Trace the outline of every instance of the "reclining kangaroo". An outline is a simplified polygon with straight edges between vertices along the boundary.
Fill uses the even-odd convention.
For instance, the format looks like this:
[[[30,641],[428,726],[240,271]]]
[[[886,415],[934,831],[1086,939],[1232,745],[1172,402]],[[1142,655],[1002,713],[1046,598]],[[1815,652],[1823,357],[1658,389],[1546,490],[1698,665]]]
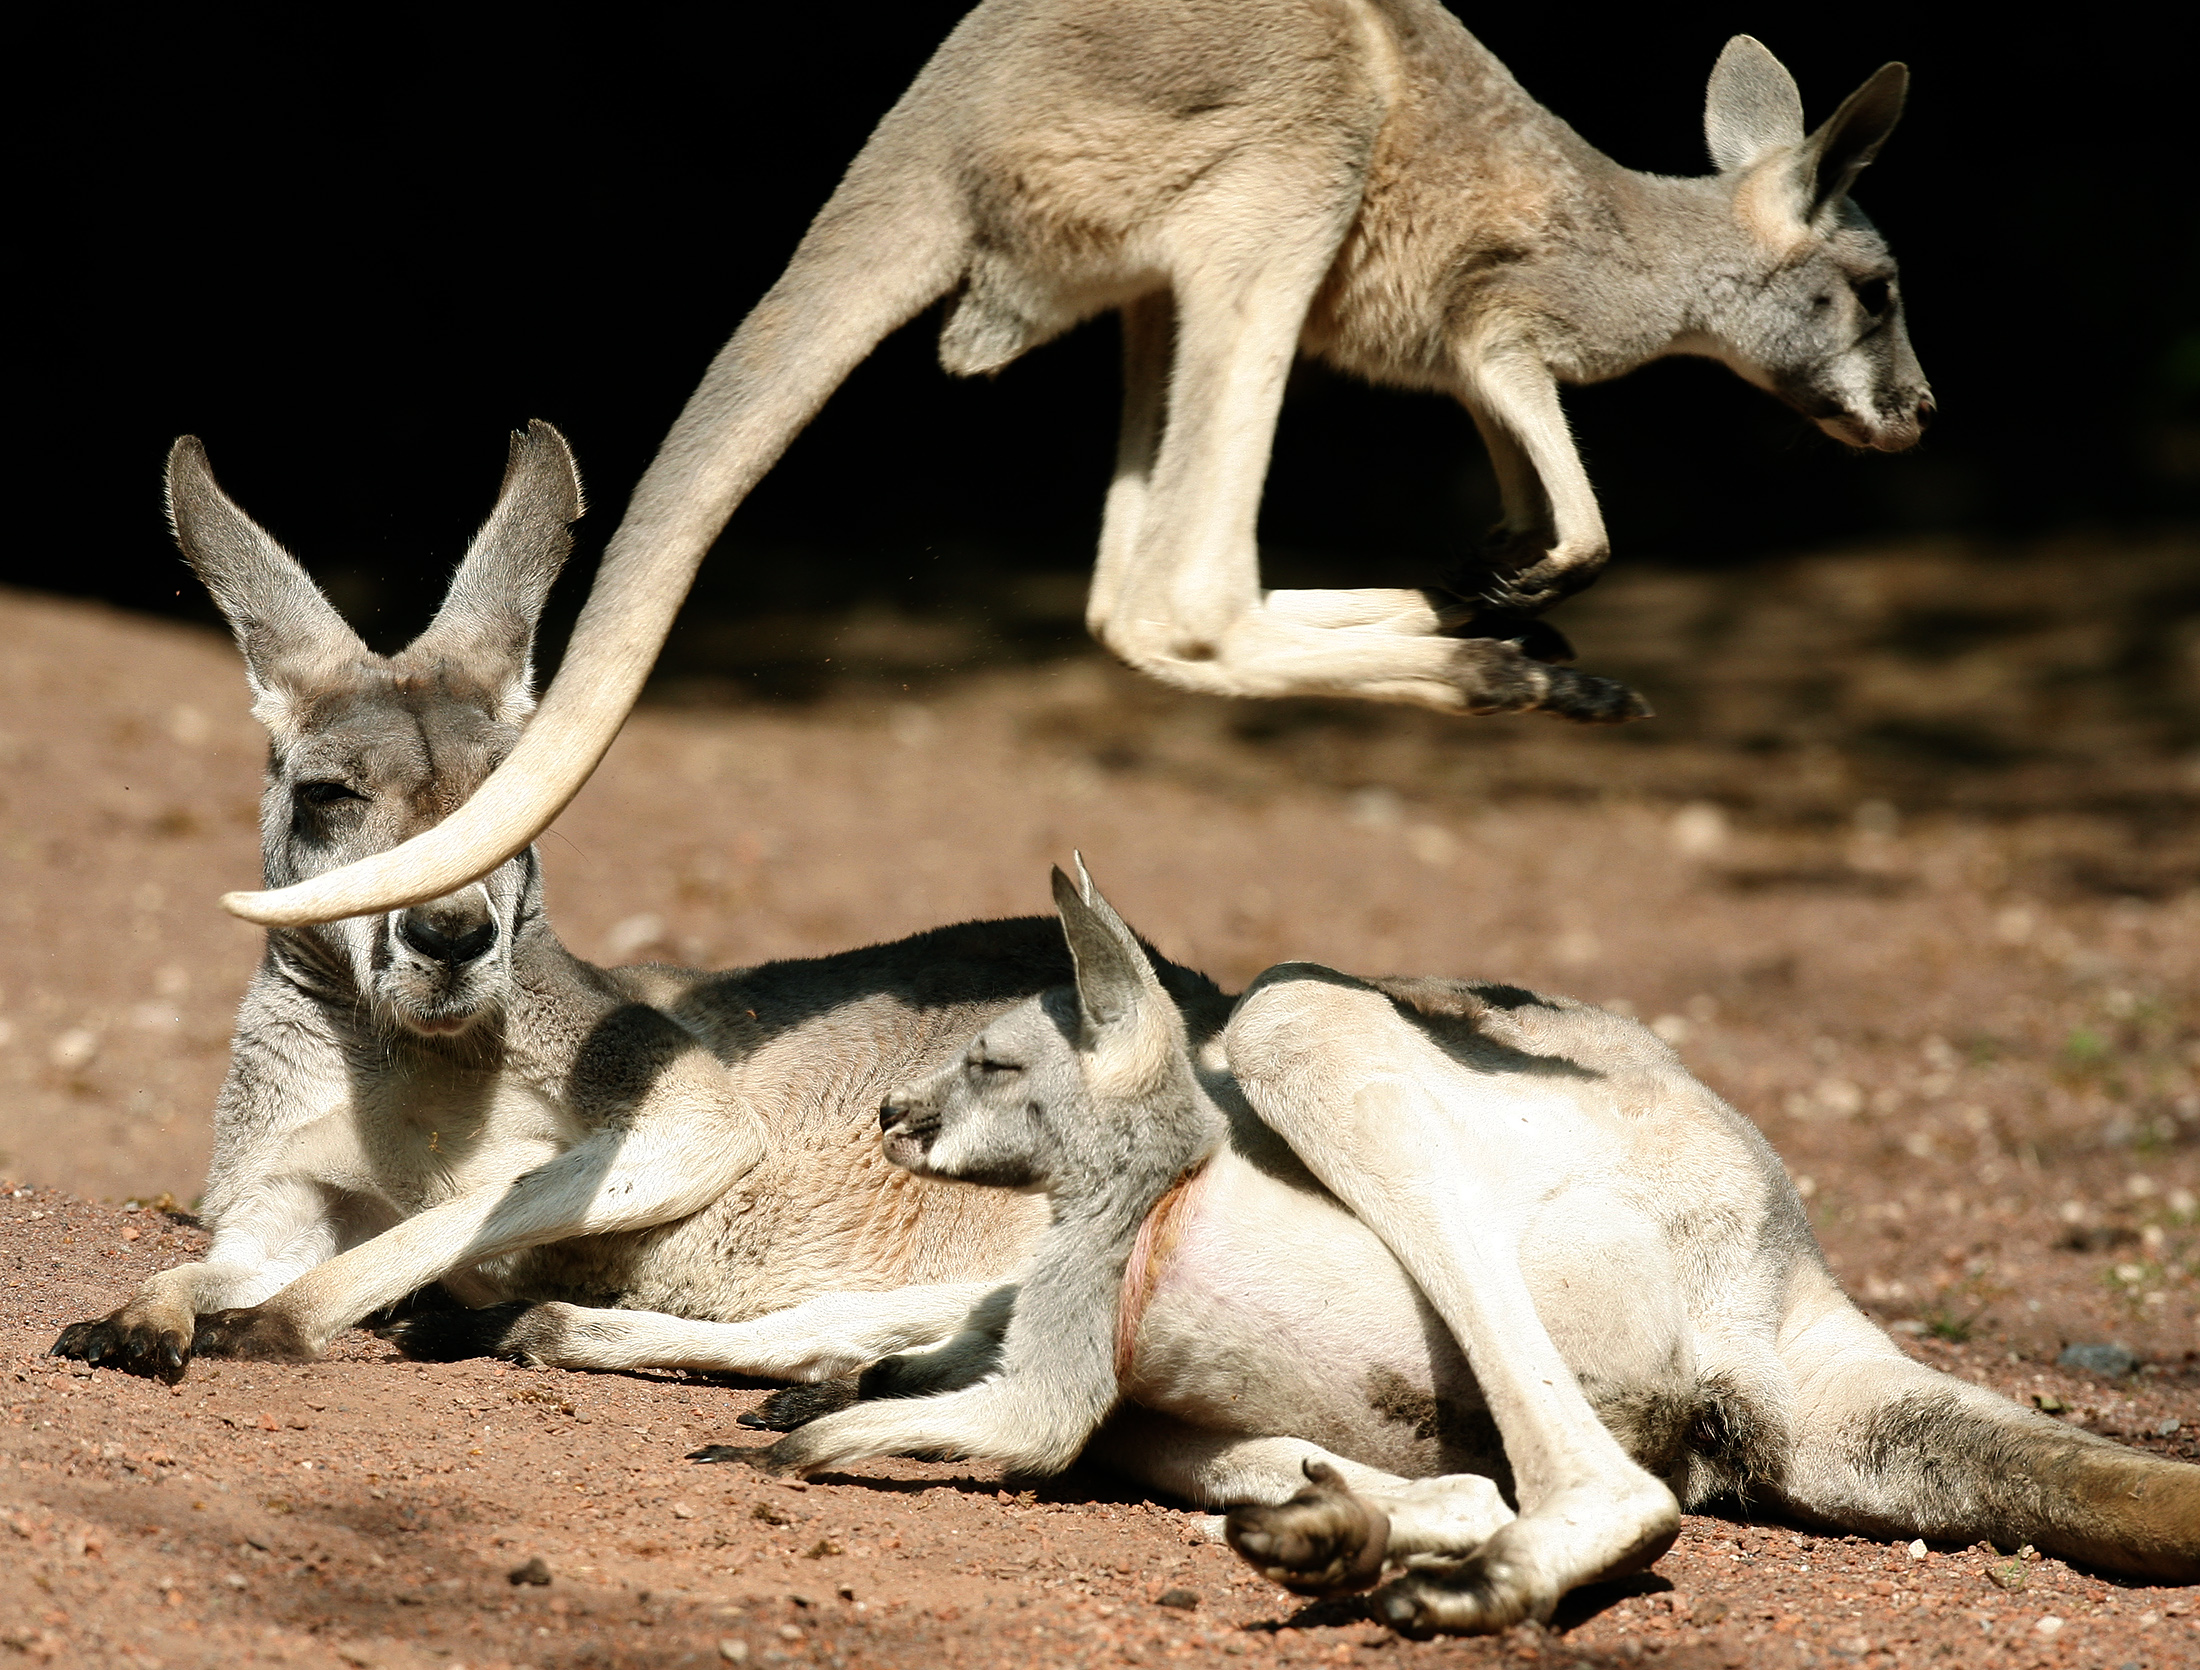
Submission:
[[[467,1303],[561,1299],[732,1320],[776,1311],[827,1290],[963,1280],[917,1339],[960,1322],[980,1293],[1023,1263],[1043,1215],[1036,1202],[925,1183],[888,1165],[867,1138],[884,1089],[923,1064],[951,1058],[986,1018],[1070,976],[1058,929],[1045,919],[967,925],[845,955],[723,973],[592,967],[562,947],[544,914],[539,865],[531,848],[457,894],[410,909],[324,927],[273,931],[237,1019],[231,1067],[218,1101],[205,1215],[215,1234],[204,1261],[157,1273],[114,1315],[64,1330],[54,1352],[176,1380],[193,1354],[311,1358],[341,1329],[438,1280]],[[179,542],[233,625],[271,746],[261,828],[268,880],[282,883],[394,844],[460,802],[510,747],[528,710],[533,627],[582,505],[571,458],[556,431],[540,423],[514,442],[502,494],[427,631],[388,660],[367,651],[288,554],[219,491],[196,441],[179,442],[170,461],[169,502]]]
[[[1676,1535],[1680,1507],[1750,1498],[1847,1532],[2038,1548],[2134,1577],[2200,1582],[2200,1468],[2134,1453],[1909,1360],[1840,1293],[1779,1162],[1756,1129],[1687,1074],[1666,1046],[1638,1024],[1575,1001],[1494,984],[1355,978],[1310,964],[1280,964],[1252,984],[1217,1037],[1204,1005],[1182,1014],[1138,941],[1098,893],[1055,872],[1055,893],[1076,966],[1075,990],[1042,994],[989,1024],[960,1060],[898,1089],[880,1111],[886,1154],[918,1175],[1047,1192],[1054,1214],[996,1344],[1001,1309],[929,1356],[889,1360],[864,1377],[868,1400],[801,1424],[770,1451],[769,1466],[807,1474],[884,1452],[976,1456],[1052,1471],[1092,1443],[1141,1479],[1232,1510],[1228,1541],[1267,1576],[1305,1594],[1348,1592],[1408,1566],[1376,1599],[1377,1614],[1406,1632],[1495,1629],[1548,1613],[1570,1587],[1651,1563]],[[814,1411],[825,1388],[797,1388],[778,1400]]]
[[[1933,406],[1907,338],[1892,256],[1847,195],[1898,119],[1907,71],[1885,65],[1810,134],[1793,79],[1759,43],[1736,36],[1713,68],[1704,117],[1715,176],[1666,179],[1621,168],[1535,102],[1436,0],[989,0],[964,19],[874,133],[774,284],[716,358],[633,494],[554,685],[518,748],[463,809],[396,852],[271,893],[229,895],[226,907],[263,925],[295,925],[410,906],[451,893],[524,849],[585,782],[629,710],[700,561],[742,499],[829,395],[881,339],[941,296],[954,295],[940,350],[950,373],[991,373],[1087,317],[1122,312],[1126,400],[1087,616],[1092,631],[1126,662],[1183,689],[1229,696],[1343,695],[1473,713],[1535,709],[1589,721],[1648,712],[1624,686],[1557,667],[1564,639],[1525,618],[1593,580],[1607,558],[1606,532],[1559,403],[1559,384],[1608,380],[1665,354],[1717,357],[1851,446],[1898,450],[1913,444]],[[1444,579],[1452,597],[1422,590],[1262,591],[1255,538],[1258,503],[1286,373],[1301,350],[1378,383],[1447,392],[1467,406],[1493,458],[1505,507],[1493,544]]]

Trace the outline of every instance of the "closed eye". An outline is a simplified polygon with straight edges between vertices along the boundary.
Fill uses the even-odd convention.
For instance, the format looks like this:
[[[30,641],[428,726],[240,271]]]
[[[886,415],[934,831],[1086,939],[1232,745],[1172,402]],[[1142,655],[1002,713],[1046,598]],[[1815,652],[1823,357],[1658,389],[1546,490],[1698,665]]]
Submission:
[[[316,808],[328,807],[345,801],[363,801],[368,798],[342,781],[323,780],[304,783],[297,786],[293,794],[299,804]]]

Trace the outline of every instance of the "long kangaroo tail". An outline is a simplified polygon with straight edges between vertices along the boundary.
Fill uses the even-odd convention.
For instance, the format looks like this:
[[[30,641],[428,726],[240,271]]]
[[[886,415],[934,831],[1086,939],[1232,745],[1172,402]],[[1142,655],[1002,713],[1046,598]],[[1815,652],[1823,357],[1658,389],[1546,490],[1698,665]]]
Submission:
[[[967,214],[936,135],[914,107],[927,91],[928,74],[890,111],[809,229],[785,271],[720,351],[656,454],[611,541],[557,677],[513,752],[464,805],[438,826],[391,850],[284,889],[225,894],[222,905],[236,915],[267,925],[297,925],[393,909],[442,896],[490,871],[535,840],[583,785],[625,720],[706,552],[741,501],[855,366],[886,336],[956,284],[967,260]]]
[[[1861,1533],[1964,1542],[1986,1539],[2006,1548],[2029,1543],[2046,1553],[2124,1575],[2187,1583],[2200,1581],[2200,1467],[2159,1459],[2064,1425],[1982,1389],[1911,1361],[1840,1293],[1829,1277],[1814,1269],[1803,1280],[1824,1290],[1804,1292],[1789,1318],[1780,1353],[1793,1374],[1792,1449],[1777,1495],[1806,1518]]]

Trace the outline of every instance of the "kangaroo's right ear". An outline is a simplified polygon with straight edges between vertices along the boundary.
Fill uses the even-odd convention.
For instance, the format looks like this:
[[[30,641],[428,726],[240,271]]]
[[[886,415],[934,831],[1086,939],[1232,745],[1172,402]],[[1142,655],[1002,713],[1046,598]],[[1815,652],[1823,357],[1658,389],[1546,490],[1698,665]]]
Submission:
[[[1710,74],[1705,111],[1706,136],[1713,163],[1723,174],[1745,170],[1775,149],[1800,145],[1806,136],[1801,96],[1793,76],[1763,44],[1748,35],[1737,35],[1728,41]]]
[[[1080,856],[1077,860],[1081,887],[1056,867],[1052,873],[1053,892],[1074,964],[1081,1019],[1079,1049],[1091,1058],[1087,1076],[1105,1081],[1094,1087],[1111,1094],[1130,1094],[1160,1082],[1174,1061],[1179,1041],[1173,1005],[1131,929],[1094,887]]]
[[[506,469],[496,505],[470,545],[432,622],[398,659],[415,664],[458,663],[496,692],[504,717],[517,720],[533,710],[532,653],[537,620],[573,542],[569,526],[584,513],[583,491],[570,447],[555,426],[538,419],[510,437]]]
[[[172,446],[166,473],[166,506],[176,542],[230,624],[244,658],[254,697],[253,715],[278,735],[290,727],[297,700],[371,654],[294,559],[218,487],[201,441],[185,435]]]

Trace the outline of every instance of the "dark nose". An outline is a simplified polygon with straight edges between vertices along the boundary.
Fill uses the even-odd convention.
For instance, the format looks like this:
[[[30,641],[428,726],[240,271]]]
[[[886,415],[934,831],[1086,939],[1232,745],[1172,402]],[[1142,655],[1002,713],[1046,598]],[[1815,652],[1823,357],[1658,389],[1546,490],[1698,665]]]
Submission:
[[[1930,394],[1919,397],[1915,415],[1918,428],[1922,431],[1930,425],[1937,409]]]
[[[454,967],[480,958],[494,946],[497,936],[496,923],[477,894],[462,905],[442,901],[406,910],[399,919],[396,936],[409,948],[427,958]]]
[[[879,1125],[882,1132],[889,1131],[905,1117],[908,1111],[906,1105],[890,1098],[882,1102],[878,1115]]]

